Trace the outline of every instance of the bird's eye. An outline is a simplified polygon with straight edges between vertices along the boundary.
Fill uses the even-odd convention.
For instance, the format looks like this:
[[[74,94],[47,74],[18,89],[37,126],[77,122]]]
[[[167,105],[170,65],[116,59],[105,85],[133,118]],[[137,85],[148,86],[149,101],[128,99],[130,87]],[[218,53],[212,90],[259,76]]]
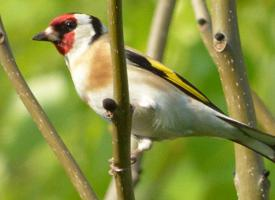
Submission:
[[[63,35],[72,31],[77,27],[77,23],[76,21],[71,19],[68,19],[60,23],[55,24],[53,27],[56,31],[57,32],[61,35],[59,36],[63,36]]]
[[[75,21],[68,20],[64,22],[65,27],[64,27],[68,32],[71,31],[76,28],[76,24],[77,25]]]

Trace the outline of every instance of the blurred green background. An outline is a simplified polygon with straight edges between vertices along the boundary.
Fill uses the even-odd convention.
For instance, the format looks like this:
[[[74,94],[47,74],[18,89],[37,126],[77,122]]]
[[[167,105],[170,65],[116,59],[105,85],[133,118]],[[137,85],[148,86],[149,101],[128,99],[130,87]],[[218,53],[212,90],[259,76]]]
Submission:
[[[111,137],[108,131],[107,123],[90,110],[77,96],[63,59],[52,46],[47,43],[38,43],[31,40],[32,36],[45,28],[52,18],[66,12],[79,12],[88,13],[99,17],[106,25],[106,1],[93,0],[63,1],[49,0],[29,1],[10,0],[1,2],[0,10],[17,62],[28,83],[90,181],[100,198],[102,198],[110,180],[108,173],[109,165],[107,160],[111,157]],[[187,138],[157,143],[144,157],[142,177],[136,189],[137,199],[148,200],[172,200],[176,199],[207,200],[223,199],[228,200],[237,199],[233,183],[234,163],[234,154],[231,142],[209,138]],[[57,160],[38,131],[32,120],[15,93],[1,67],[0,72],[0,189],[0,199],[7,200],[39,200],[80,199],[75,191]],[[244,0],[238,2],[238,13],[242,44],[250,82],[252,86],[263,99],[273,113],[275,113],[274,93],[275,77],[275,2],[271,0],[258,0],[252,1]],[[214,102],[222,109],[226,111],[225,103],[217,71],[201,41],[196,25],[190,1],[184,0],[178,0],[172,23],[165,55],[164,63],[177,71],[197,86]],[[124,21],[125,43],[130,46],[145,52],[152,15],[156,4],[156,0],[146,0],[140,1],[124,0]],[[273,187],[275,180],[275,165],[266,160],[266,168],[271,171],[270,179]],[[271,199],[275,199],[275,189],[271,187]]]

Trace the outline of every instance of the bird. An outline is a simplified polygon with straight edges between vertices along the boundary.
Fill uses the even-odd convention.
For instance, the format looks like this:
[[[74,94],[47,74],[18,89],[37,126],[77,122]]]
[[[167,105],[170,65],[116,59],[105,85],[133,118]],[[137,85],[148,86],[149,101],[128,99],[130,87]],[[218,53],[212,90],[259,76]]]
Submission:
[[[128,77],[129,97],[132,110],[132,121],[131,134],[135,136],[138,140],[138,144],[136,152],[140,153],[151,148],[153,142],[158,141],[183,137],[198,136],[207,136],[225,139],[242,145],[256,152],[270,160],[275,162],[275,137],[269,134],[262,132],[243,123],[231,118],[226,115],[200,91],[192,84],[180,75],[163,64],[149,57],[130,47],[125,47],[125,53]],[[115,108],[115,104],[113,92],[113,66],[111,56],[110,38],[106,26],[96,17],[88,14],[80,13],[66,13],[54,18],[45,29],[34,36],[32,40],[41,41],[47,41],[53,43],[60,54],[65,57],[65,62],[69,70],[76,90],[81,99],[89,105],[97,114],[110,121],[110,111]]]

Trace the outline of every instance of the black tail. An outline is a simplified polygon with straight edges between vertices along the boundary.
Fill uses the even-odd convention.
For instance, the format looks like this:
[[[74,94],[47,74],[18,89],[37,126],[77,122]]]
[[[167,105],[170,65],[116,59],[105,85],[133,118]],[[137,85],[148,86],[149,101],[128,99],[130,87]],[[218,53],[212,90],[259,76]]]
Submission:
[[[260,131],[256,129],[250,127],[244,124],[233,119],[221,116],[217,116],[217,117],[230,124],[239,130],[240,133],[242,133],[239,138],[240,138],[240,140],[236,139],[231,140],[235,142],[245,146],[253,150],[272,161],[273,162],[275,162],[275,137],[266,133]]]

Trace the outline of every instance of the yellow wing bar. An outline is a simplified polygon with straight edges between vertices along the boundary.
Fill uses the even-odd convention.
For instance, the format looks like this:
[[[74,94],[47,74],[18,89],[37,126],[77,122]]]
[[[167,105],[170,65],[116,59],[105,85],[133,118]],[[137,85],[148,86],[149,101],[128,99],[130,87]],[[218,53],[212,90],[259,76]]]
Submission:
[[[209,103],[209,101],[207,97],[206,97],[193,86],[188,82],[181,77],[173,71],[165,66],[159,62],[150,58],[147,58],[152,65],[154,67],[164,72],[169,80],[181,87],[185,90],[186,90],[195,96],[202,101],[206,103]]]
[[[222,113],[222,111],[214,104],[202,93],[194,86],[189,82],[178,74],[176,73],[159,62],[149,57],[143,56],[142,54],[135,52],[135,50],[128,48],[127,47],[126,52],[127,61],[137,67],[142,68],[149,71],[158,76],[166,80],[172,84],[186,94],[195,99],[212,108],[217,111]]]

